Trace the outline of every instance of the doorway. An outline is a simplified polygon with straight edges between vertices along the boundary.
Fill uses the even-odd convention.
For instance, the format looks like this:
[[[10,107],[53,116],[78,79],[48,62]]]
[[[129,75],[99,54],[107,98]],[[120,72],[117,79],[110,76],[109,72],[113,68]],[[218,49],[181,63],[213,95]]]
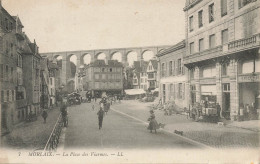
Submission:
[[[230,84],[223,84],[223,94],[222,98],[223,96],[222,103],[222,116],[227,119],[230,119]]]

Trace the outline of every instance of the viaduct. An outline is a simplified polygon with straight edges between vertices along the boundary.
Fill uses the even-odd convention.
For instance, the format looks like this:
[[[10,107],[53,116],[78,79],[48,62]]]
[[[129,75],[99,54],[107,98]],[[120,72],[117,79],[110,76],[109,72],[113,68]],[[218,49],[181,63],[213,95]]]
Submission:
[[[78,70],[80,66],[84,64],[84,56],[89,55],[90,57],[91,62],[97,60],[99,55],[101,54],[105,54],[105,61],[110,60],[112,59],[114,54],[119,53],[121,54],[121,62],[122,62],[124,66],[128,66],[129,64],[127,56],[134,51],[136,55],[137,53],[137,61],[139,61],[142,59],[145,52],[149,51],[153,52],[154,56],[159,52],[165,49],[170,47],[169,45],[165,45],[163,46],[159,46],[139,47],[123,48],[103,49],[89,50],[73,51],[55,52],[41,53],[42,58],[43,57],[47,57],[50,61],[57,60],[58,57],[62,58],[62,68],[60,77],[61,81],[61,83],[66,85],[69,81],[73,80],[75,79],[71,79],[70,74],[70,58],[75,55],[77,59],[76,66],[76,70]]]

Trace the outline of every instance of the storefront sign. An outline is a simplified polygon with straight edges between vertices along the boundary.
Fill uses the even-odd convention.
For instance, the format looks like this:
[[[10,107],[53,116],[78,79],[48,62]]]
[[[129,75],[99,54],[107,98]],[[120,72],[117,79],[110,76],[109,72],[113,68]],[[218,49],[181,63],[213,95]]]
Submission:
[[[239,82],[259,82],[260,80],[260,75],[258,74],[256,75],[243,75],[239,76],[238,81]]]

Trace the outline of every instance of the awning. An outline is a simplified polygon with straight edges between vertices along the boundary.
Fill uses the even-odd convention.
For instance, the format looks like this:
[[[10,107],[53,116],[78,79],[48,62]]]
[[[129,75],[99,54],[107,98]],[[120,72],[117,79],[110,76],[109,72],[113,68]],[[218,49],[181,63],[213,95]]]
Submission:
[[[150,92],[159,92],[159,88],[155,88],[155,89]]]
[[[136,95],[145,94],[146,92],[142,89],[127,89],[129,90],[125,90],[125,93],[128,95]]]

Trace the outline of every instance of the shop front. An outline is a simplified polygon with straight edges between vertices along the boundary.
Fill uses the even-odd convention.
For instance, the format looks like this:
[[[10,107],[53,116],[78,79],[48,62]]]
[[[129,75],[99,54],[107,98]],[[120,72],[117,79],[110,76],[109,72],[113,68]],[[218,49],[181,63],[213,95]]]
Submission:
[[[241,75],[238,77],[239,89],[239,115],[240,115],[242,120],[253,120],[258,119],[258,117],[260,110],[259,96],[260,94],[260,75],[259,73],[257,74],[253,74]]]

